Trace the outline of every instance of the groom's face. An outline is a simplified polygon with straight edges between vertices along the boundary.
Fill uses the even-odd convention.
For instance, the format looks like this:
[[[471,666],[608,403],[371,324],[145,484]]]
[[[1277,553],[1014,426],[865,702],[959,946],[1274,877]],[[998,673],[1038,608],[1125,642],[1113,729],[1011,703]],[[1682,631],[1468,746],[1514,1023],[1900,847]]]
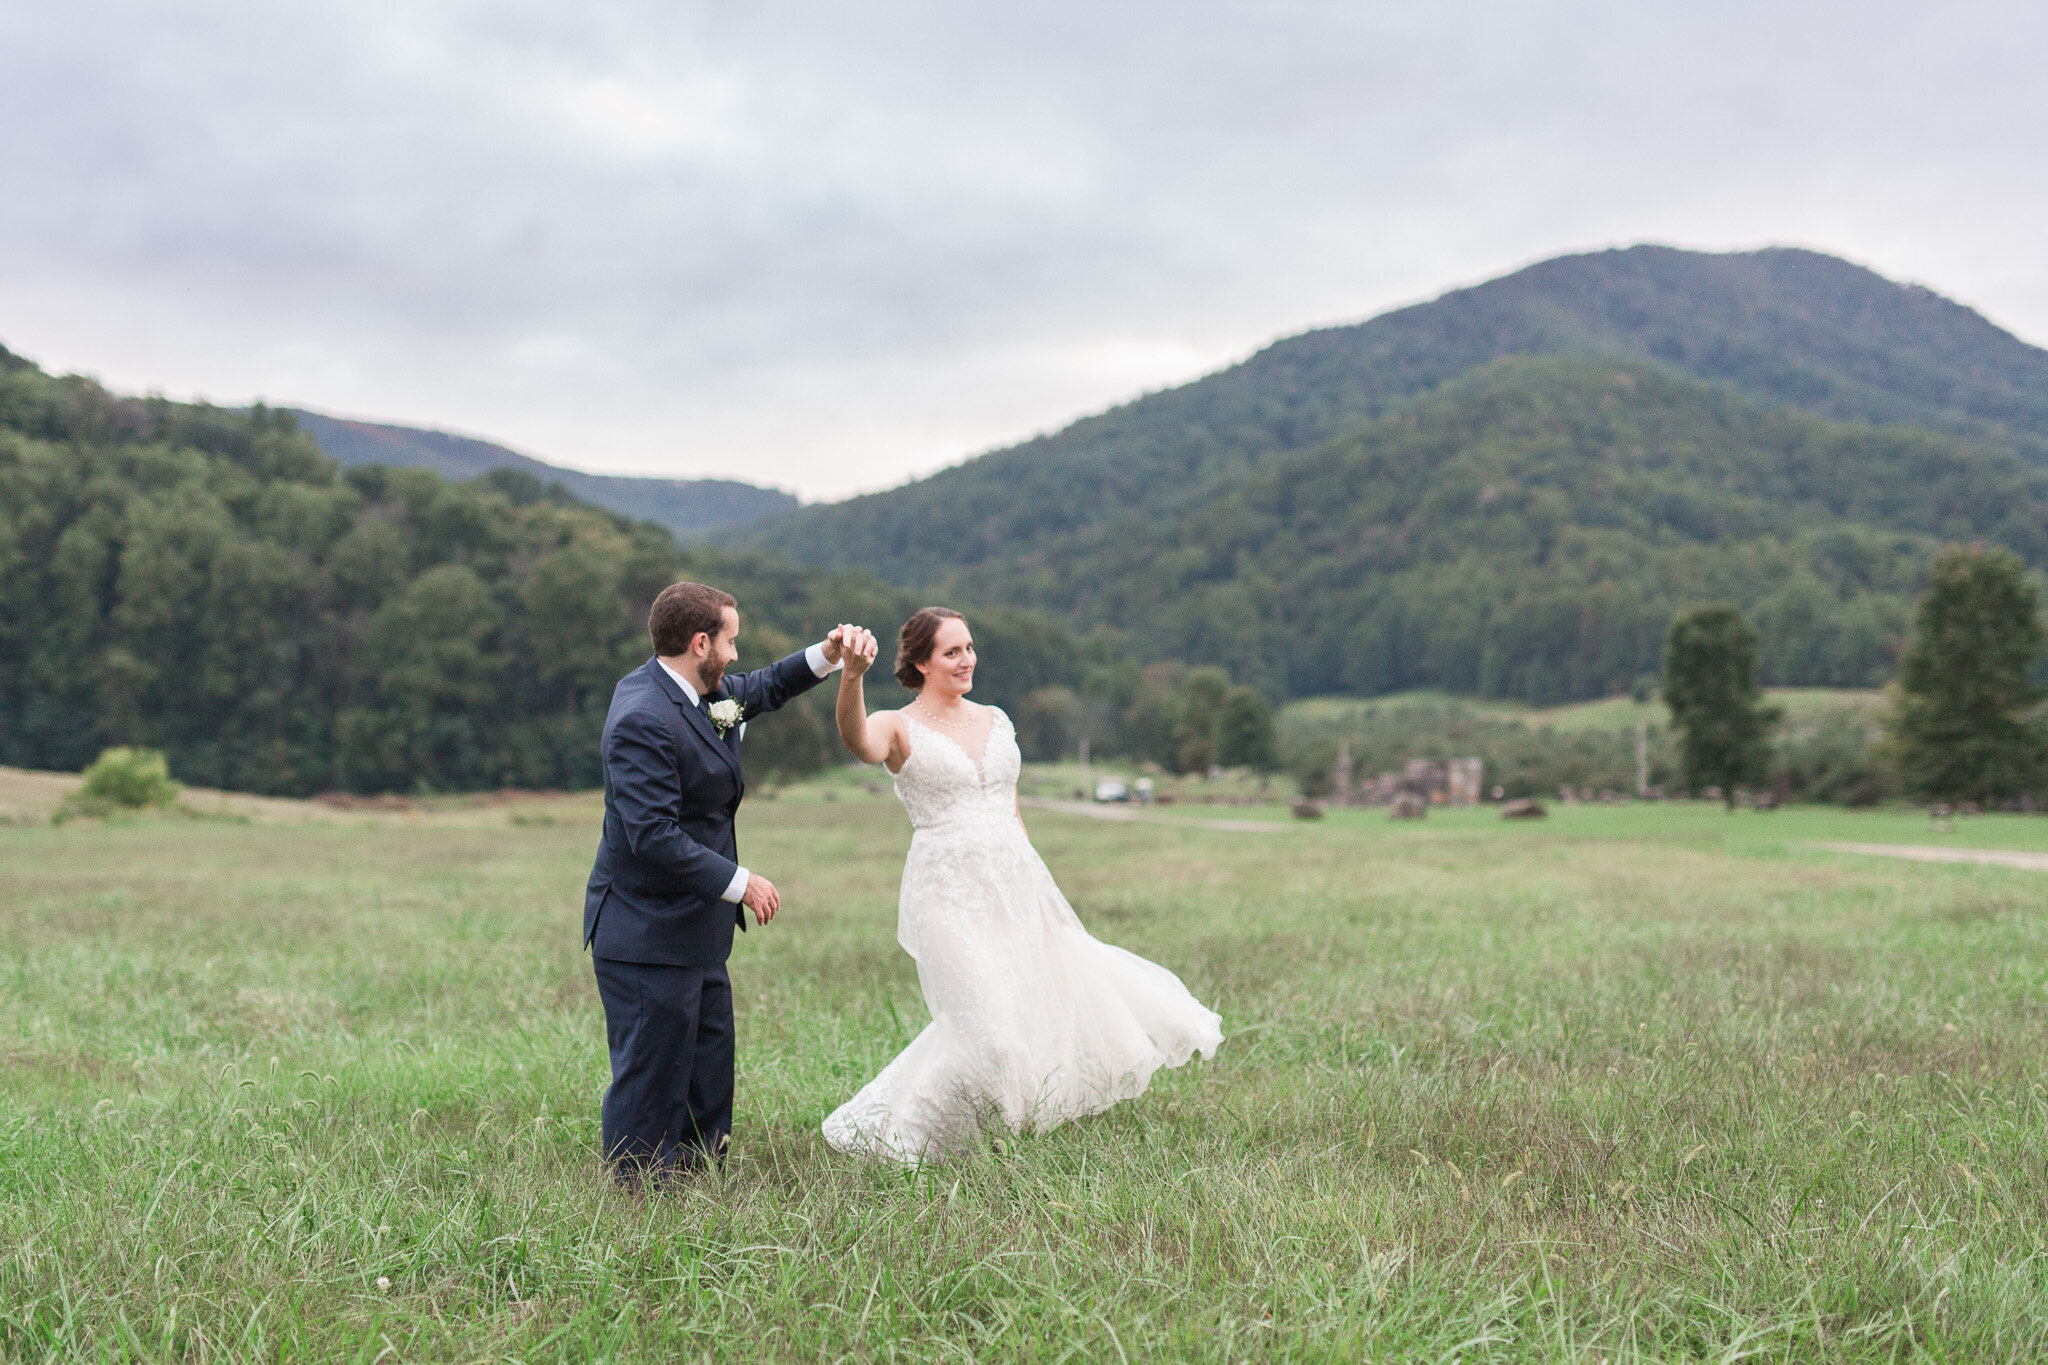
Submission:
[[[726,670],[738,657],[736,641],[740,627],[736,608],[726,607],[723,611],[721,628],[716,636],[700,634],[692,644],[696,662],[700,694],[708,696],[715,692]]]

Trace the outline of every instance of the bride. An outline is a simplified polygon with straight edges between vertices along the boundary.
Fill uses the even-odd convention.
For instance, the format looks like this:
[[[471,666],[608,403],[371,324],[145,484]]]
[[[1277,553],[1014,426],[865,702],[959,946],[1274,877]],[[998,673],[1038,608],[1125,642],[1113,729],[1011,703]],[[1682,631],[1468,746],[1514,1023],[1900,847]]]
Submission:
[[[879,652],[872,632],[849,632],[837,706],[838,729],[848,748],[864,762],[886,764],[914,827],[900,892],[898,939],[915,961],[931,1022],[891,1063],[823,1123],[824,1136],[836,1149],[910,1163],[940,1159],[969,1140],[985,1121],[1041,1131],[1143,1093],[1154,1070],[1212,1054],[1222,1039],[1219,1016],[1194,999],[1171,971],[1092,937],[1083,927],[1027,838],[1015,793],[1022,760],[1009,719],[1000,709],[968,702],[977,660],[970,629],[957,611],[925,607],[900,632],[895,677],[918,696],[902,710],[866,714],[861,679]]]

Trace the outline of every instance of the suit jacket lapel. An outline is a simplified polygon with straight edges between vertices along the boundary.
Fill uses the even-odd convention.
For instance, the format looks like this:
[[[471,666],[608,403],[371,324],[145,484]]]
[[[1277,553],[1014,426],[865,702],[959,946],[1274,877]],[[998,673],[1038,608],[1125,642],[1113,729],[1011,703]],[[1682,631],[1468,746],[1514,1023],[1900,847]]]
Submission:
[[[739,778],[739,766],[737,757],[719,736],[714,725],[702,709],[690,703],[687,696],[656,660],[650,659],[646,667],[655,680],[685,717],[686,721],[732,771],[735,778]]]

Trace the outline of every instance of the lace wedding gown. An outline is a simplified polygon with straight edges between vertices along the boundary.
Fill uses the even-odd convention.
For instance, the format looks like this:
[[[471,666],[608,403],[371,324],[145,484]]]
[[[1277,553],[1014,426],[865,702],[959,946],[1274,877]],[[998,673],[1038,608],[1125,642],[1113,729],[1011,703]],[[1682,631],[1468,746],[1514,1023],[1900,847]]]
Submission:
[[[823,1123],[825,1138],[839,1150],[909,1162],[942,1158],[988,1121],[1041,1131],[1143,1093],[1155,1069],[1183,1065],[1195,1052],[1210,1056],[1222,1040],[1219,1016],[1193,998],[1172,971],[1092,937],[1083,927],[1014,816],[1015,788],[1022,761],[1008,717],[996,710],[980,764],[951,737],[906,715],[912,750],[894,785],[915,826],[900,891],[898,941],[914,959],[931,1021],[899,1056]]]

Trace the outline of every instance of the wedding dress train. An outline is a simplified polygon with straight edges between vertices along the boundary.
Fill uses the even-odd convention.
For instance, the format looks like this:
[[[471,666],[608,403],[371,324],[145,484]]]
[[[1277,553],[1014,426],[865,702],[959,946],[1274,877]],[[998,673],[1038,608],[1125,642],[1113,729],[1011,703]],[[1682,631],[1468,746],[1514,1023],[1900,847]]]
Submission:
[[[882,1072],[824,1121],[823,1134],[835,1149],[909,1162],[939,1159],[995,1118],[1013,1131],[1044,1130],[1142,1094],[1157,1068],[1182,1066],[1196,1052],[1210,1057],[1222,1040],[1219,1015],[1197,1002],[1170,970],[1093,937],[1084,929],[1013,813],[1021,758],[1009,719],[997,710],[979,763],[951,737],[907,715],[913,748],[894,784],[915,828],[900,891],[898,941],[915,960],[931,1022]]]

